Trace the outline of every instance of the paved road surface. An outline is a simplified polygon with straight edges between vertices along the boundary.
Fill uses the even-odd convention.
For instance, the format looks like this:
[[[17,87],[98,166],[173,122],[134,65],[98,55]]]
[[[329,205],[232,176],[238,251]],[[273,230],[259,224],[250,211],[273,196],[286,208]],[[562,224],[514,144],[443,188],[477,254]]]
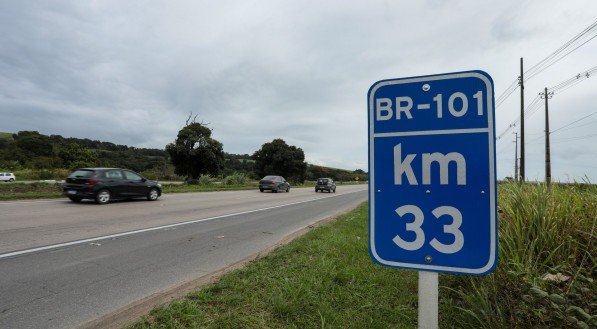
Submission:
[[[340,186],[336,194],[314,193],[312,188],[292,189],[290,193],[261,193],[257,191],[236,191],[164,195],[158,202],[138,201],[124,201],[101,206],[90,203],[77,204],[61,200],[0,202],[0,328],[64,328],[73,327],[113,312],[140,299],[218,270],[274,245],[286,236],[303,228],[314,222],[350,209],[366,199],[366,186]]]

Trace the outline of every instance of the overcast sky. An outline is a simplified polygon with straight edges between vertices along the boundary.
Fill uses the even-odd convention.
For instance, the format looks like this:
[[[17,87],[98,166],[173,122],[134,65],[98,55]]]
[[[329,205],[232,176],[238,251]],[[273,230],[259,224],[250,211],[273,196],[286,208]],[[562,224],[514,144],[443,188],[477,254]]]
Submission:
[[[307,162],[341,168],[367,170],[367,89],[377,80],[476,69],[487,71],[494,78],[496,95],[501,94],[519,75],[519,57],[524,57],[528,69],[597,20],[596,0],[576,1],[345,1],[0,1],[0,131],[36,130],[42,133],[93,139],[140,147],[163,148],[174,139],[191,111],[198,116],[198,120],[209,123],[215,138],[223,143],[226,153],[252,153],[264,143],[278,137],[305,150]],[[597,182],[597,114],[552,135],[553,177],[565,181],[586,177]],[[556,96],[550,102],[550,124],[554,129],[596,112],[597,77],[592,77]],[[525,89],[528,103],[542,90],[597,65],[597,38],[530,80]],[[543,116],[542,108],[527,120],[527,178],[544,179]],[[515,136],[509,133],[497,143],[498,177],[513,176]],[[518,91],[496,110],[496,133],[502,132],[518,116],[520,97]]]

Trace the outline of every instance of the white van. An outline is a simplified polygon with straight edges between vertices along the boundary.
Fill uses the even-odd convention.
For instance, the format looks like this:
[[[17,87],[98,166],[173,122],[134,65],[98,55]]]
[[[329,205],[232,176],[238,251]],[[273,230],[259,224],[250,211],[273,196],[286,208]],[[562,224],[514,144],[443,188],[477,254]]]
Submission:
[[[12,182],[16,180],[16,178],[14,174],[12,173],[0,173],[0,181]]]

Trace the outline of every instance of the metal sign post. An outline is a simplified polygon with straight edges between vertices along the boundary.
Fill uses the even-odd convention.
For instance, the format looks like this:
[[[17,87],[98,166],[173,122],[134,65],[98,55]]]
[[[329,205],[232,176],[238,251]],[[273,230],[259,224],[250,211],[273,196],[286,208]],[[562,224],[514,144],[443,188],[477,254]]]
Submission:
[[[419,275],[419,327],[424,328],[437,328],[438,272],[478,275],[484,275],[494,270],[497,260],[497,237],[494,108],[493,82],[487,73],[480,71],[469,71],[436,75],[378,81],[371,87],[368,94],[369,129],[369,249],[372,259],[378,264],[421,271]]]

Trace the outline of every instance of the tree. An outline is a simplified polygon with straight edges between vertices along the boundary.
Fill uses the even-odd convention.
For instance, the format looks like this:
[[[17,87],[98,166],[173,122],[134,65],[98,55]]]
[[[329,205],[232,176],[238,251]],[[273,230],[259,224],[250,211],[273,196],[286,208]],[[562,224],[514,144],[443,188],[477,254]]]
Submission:
[[[283,139],[274,139],[272,142],[263,144],[260,150],[257,151],[252,155],[255,160],[254,169],[255,173],[260,177],[267,175],[280,175],[284,177],[288,180],[295,183],[302,183],[304,180],[307,166],[303,149],[288,145]]]
[[[17,147],[29,154],[30,157],[39,156],[51,156],[53,153],[53,146],[48,137],[40,134],[36,131],[21,131],[17,133],[19,134],[14,134],[13,137],[15,139]]]
[[[224,167],[224,155],[222,143],[212,138],[211,137],[212,130],[202,123],[191,122],[187,121],[186,125],[180,130],[174,143],[171,143],[166,146],[166,150],[169,154],[177,175],[189,177],[193,179],[198,179],[200,175],[205,174],[217,175]]]
[[[71,169],[74,169],[82,167],[92,167],[97,161],[97,153],[89,149],[84,148],[78,144],[72,142],[62,147],[58,153],[58,155],[62,160],[65,166]]]

